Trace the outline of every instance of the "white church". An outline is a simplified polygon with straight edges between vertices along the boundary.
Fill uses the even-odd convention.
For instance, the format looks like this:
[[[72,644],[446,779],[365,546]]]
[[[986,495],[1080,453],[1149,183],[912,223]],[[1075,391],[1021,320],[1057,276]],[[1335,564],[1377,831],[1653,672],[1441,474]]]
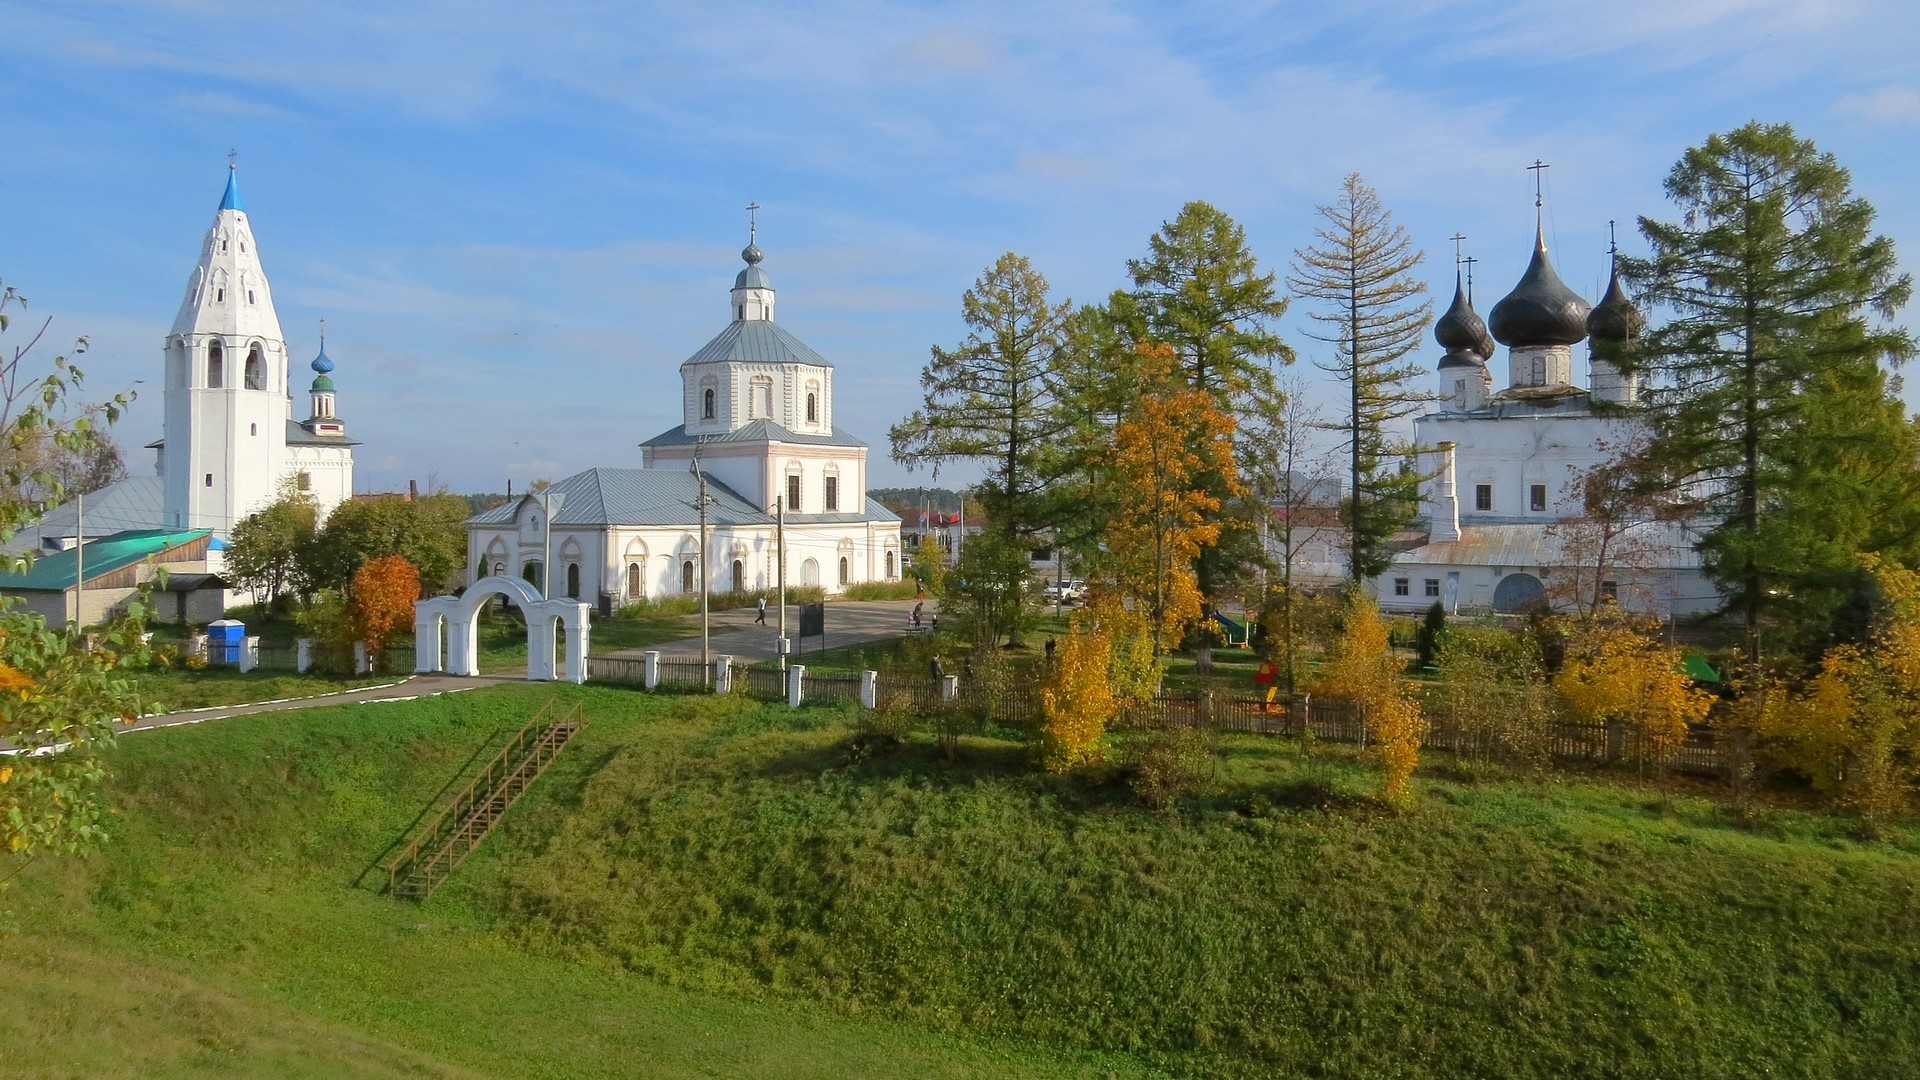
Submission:
[[[1558,278],[1538,226],[1532,259],[1518,283],[1483,322],[1458,276],[1452,304],[1434,326],[1435,339],[1447,350],[1437,366],[1437,410],[1415,420],[1414,444],[1422,449],[1420,524],[1425,532],[1371,583],[1384,611],[1417,612],[1439,602],[1446,611],[1521,612],[1543,604],[1563,609],[1574,603],[1576,582],[1581,595],[1595,590],[1629,610],[1664,618],[1712,612],[1722,603],[1694,548],[1701,538],[1701,523],[1649,519],[1632,523],[1613,542],[1625,555],[1608,564],[1589,556],[1581,478],[1625,448],[1641,431],[1639,382],[1608,360],[1609,346],[1623,344],[1643,323],[1614,273],[1599,306],[1591,306]],[[1495,392],[1488,367],[1497,342],[1508,348],[1508,385]],[[1588,386],[1574,384],[1573,345],[1588,341]]]
[[[751,237],[729,298],[730,324],[682,364],[683,422],[642,443],[644,468],[592,468],[477,515],[468,521],[470,580],[515,573],[540,586],[547,597],[573,597],[608,609],[651,598],[699,592],[701,559],[700,508],[701,474],[707,482],[706,588],[714,592],[762,592],[779,584],[777,518],[784,515],[787,585],[819,586],[831,594],[857,583],[900,579],[900,518],[866,495],[868,447],[834,424],[833,364],[774,322],[775,291],[760,264],[765,256]]]
[[[259,249],[241,200],[235,172],[230,168],[222,197],[191,274],[179,309],[163,341],[163,437],[147,446],[158,452],[152,475],[135,475],[87,496],[83,507],[65,503],[13,538],[11,550],[54,551],[126,531],[210,531],[215,553],[240,520],[294,489],[310,496],[323,516],[353,493],[353,446],[337,411],[331,361],[322,337],[308,390],[306,419],[296,421],[287,347]]]

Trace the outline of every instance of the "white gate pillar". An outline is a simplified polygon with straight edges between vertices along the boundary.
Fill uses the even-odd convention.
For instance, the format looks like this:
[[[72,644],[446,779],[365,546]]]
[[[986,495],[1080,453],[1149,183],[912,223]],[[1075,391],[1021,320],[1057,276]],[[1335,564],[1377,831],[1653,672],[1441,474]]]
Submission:
[[[551,681],[557,676],[554,670],[554,653],[558,644],[557,633],[558,619],[528,613],[529,634],[527,678],[532,681]]]
[[[861,704],[868,709],[876,709],[878,704],[877,699],[877,671],[868,670],[861,673]]]
[[[791,708],[797,708],[802,704],[804,697],[804,681],[805,665],[796,665],[789,666],[788,673],[788,701]]]

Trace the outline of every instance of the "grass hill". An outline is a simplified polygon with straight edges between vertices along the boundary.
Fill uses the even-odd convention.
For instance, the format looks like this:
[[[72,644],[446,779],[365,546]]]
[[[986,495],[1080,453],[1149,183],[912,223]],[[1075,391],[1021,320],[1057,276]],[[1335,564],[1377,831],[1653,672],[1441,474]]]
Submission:
[[[1864,843],[1843,819],[1778,809],[1731,814],[1705,798],[1599,778],[1478,774],[1441,764],[1422,779],[1419,811],[1388,814],[1362,797],[1369,779],[1351,755],[1250,737],[1227,739],[1212,794],[1168,816],[1141,809],[1121,785],[1034,776],[1011,740],[973,739],[953,766],[919,745],[876,756],[850,755],[846,714],[723,700],[515,686],[439,699],[242,718],[126,738],[115,756],[121,837],[85,864],[34,866],[5,896],[22,931],[0,955],[0,1074],[65,1076],[334,1075],[1339,1076],[1714,1077],[1920,1074],[1920,836],[1906,829]],[[553,693],[585,701],[591,724],[453,882],[422,907],[377,896],[374,865],[434,798]]]

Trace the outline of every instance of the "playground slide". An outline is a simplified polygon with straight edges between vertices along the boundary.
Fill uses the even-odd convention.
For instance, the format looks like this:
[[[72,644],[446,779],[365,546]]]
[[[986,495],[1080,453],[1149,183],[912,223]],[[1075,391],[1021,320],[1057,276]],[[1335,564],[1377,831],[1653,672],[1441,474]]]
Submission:
[[[1224,628],[1229,644],[1244,645],[1248,643],[1247,629],[1244,625],[1216,611],[1212,613],[1212,618]]]

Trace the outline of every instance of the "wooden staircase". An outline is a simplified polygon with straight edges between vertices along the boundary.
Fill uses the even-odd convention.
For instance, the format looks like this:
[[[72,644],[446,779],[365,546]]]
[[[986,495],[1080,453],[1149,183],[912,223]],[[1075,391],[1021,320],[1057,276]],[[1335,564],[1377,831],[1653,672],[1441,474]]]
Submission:
[[[416,838],[388,863],[388,892],[397,898],[424,900],[457,868],[587,721],[579,704],[558,718],[551,700]]]

